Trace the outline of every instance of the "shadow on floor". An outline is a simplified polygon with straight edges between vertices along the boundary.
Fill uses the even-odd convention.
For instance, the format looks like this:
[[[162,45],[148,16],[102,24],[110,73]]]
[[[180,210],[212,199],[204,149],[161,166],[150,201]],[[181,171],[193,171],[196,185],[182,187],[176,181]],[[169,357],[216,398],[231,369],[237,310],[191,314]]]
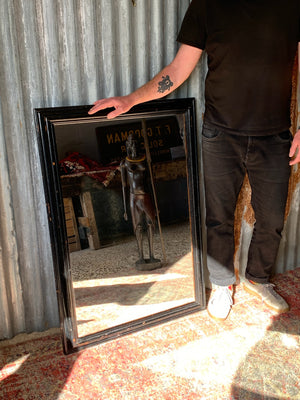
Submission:
[[[0,391],[0,399],[11,400],[43,399],[52,400],[58,399],[73,369],[74,364],[79,356],[78,354],[67,356],[63,355],[60,332],[55,335],[42,335],[33,340],[29,334],[28,339],[19,343],[11,345],[5,348],[0,348],[1,359],[0,371],[4,369],[7,364],[9,366],[8,376],[1,380]],[[12,352],[9,347],[14,347]]]

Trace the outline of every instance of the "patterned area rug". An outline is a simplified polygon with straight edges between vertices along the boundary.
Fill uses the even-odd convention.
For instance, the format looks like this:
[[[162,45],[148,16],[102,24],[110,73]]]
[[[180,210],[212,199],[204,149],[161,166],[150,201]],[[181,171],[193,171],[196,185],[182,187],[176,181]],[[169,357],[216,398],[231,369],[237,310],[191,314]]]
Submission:
[[[100,345],[89,348],[79,353],[68,356],[63,355],[59,330],[52,330],[41,334],[21,335],[9,341],[0,342],[0,361],[1,365],[0,380],[0,399],[7,400],[63,399],[74,400],[145,400],[149,399],[162,400],[217,400],[300,399],[300,268],[277,276],[274,280],[280,292],[292,306],[288,313],[277,315],[243,290],[242,285],[237,286],[233,309],[227,320],[221,323],[209,319],[206,311],[201,312]]]

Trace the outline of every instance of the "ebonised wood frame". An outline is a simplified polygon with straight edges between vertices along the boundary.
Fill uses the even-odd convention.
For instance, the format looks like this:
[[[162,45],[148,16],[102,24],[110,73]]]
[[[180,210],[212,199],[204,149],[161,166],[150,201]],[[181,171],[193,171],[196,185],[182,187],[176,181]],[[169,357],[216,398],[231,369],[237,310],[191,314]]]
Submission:
[[[55,135],[55,122],[64,120],[69,121],[73,124],[83,120],[98,121],[107,121],[106,117],[108,110],[89,116],[88,111],[91,107],[90,105],[70,107],[42,108],[34,110],[39,144],[41,164],[44,183],[46,203],[49,221],[49,226],[59,309],[63,346],[63,351],[67,354],[78,351],[86,347],[117,338],[123,335],[149,327],[201,310],[205,307],[205,294],[203,268],[202,218],[200,210],[199,160],[195,110],[195,99],[191,98],[152,101],[135,107],[126,114],[115,120],[127,122],[131,120],[139,121],[150,116],[170,115],[183,114],[185,121],[185,141],[187,164],[187,177],[193,260],[195,296],[195,301],[117,326],[83,337],[78,338],[75,310],[75,302],[72,281],[61,187],[58,166],[58,160]]]

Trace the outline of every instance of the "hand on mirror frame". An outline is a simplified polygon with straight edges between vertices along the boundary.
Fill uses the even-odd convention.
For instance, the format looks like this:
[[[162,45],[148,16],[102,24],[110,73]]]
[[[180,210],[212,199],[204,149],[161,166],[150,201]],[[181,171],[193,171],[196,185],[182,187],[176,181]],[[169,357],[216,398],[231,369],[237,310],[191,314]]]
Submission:
[[[289,165],[294,165],[300,162],[300,130],[299,128],[295,135],[290,149],[289,156],[290,157],[295,157],[290,161]]]
[[[115,108],[115,110],[114,110],[107,115],[107,118],[110,119],[114,118],[121,114],[125,113],[130,110],[133,106],[134,105],[130,100],[129,102],[129,96],[121,96],[117,97],[113,97],[105,99],[101,99],[96,101],[93,106],[88,112],[89,116],[101,110],[103,110],[109,108]]]

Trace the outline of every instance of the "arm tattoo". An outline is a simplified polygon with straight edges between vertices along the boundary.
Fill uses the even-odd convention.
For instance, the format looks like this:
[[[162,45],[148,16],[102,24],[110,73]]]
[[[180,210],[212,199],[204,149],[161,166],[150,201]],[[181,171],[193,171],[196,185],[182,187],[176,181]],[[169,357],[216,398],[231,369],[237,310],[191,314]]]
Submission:
[[[170,79],[169,75],[167,75],[162,77],[162,81],[159,82],[158,87],[158,91],[159,93],[163,93],[168,90],[173,86],[173,82]]]

